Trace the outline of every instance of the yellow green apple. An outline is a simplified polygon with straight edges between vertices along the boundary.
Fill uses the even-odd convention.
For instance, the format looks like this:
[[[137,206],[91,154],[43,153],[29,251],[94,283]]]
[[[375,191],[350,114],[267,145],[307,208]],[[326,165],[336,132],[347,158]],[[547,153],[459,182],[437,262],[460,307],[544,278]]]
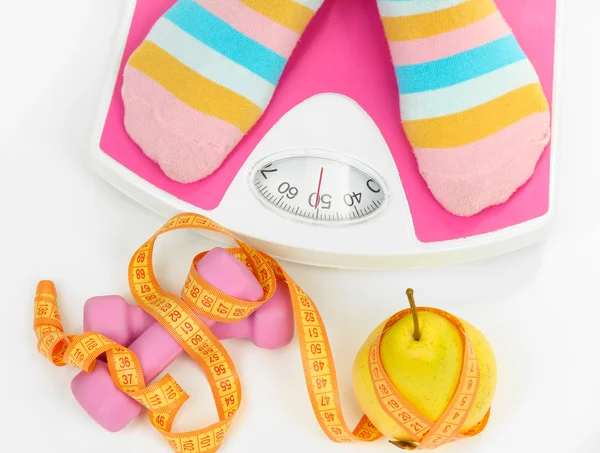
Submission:
[[[437,421],[448,406],[457,388],[462,368],[464,348],[463,339],[457,327],[443,316],[429,311],[415,311],[412,290],[407,290],[413,311],[413,316],[405,316],[389,328],[382,337],[380,345],[380,356],[382,365],[394,386],[413,408],[432,421]],[[412,442],[413,438],[393,419],[380,407],[371,379],[368,362],[369,349],[386,324],[385,320],[370,335],[357,354],[353,368],[353,388],[359,404],[366,415],[382,434],[393,441]],[[484,417],[490,408],[494,396],[497,379],[497,369],[493,349],[482,333],[469,323],[461,319],[462,323],[475,351],[480,370],[480,384],[473,406],[461,430],[463,433],[478,424]]]

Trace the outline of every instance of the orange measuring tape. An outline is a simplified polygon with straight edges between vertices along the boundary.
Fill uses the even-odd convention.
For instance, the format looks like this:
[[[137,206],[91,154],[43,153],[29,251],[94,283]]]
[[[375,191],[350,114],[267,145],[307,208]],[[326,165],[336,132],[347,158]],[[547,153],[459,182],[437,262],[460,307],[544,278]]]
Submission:
[[[342,415],[338,383],[331,349],[323,321],[314,303],[273,258],[254,249],[214,222],[201,215],[184,212],[172,218],[134,253],[129,265],[128,276],[130,289],[136,302],[159,322],[201,367],[208,377],[220,421],[199,430],[179,433],[170,431],[177,413],[189,396],[169,374],[149,386],[145,381],[140,364],[134,353],[102,335],[92,332],[75,335],[65,335],[60,319],[54,285],[49,281],[39,282],[35,297],[34,328],[38,341],[38,351],[58,366],[71,365],[87,372],[93,371],[97,357],[104,353],[113,382],[119,388],[147,408],[152,425],[177,453],[212,453],[219,449],[241,402],[242,390],[239,375],[231,358],[223,346],[196,314],[221,322],[232,323],[246,318],[273,296],[278,280],[286,282],[290,291],[305,380],[314,413],[323,432],[334,442],[374,441],[383,436],[365,415],[353,430],[349,429]],[[195,265],[207,252],[197,255],[194,259],[180,297],[161,288],[153,271],[152,260],[155,241],[160,235],[180,229],[198,229],[221,233],[235,240],[240,247],[227,249],[248,267],[263,287],[264,297],[258,302],[248,302],[228,296],[205,281],[195,270]],[[396,443],[404,449],[433,449],[450,442],[480,433],[485,427],[490,413],[475,427],[462,435],[460,431],[473,405],[479,385],[479,367],[472,345],[464,328],[458,319],[440,310],[422,307],[419,311],[432,311],[445,317],[457,327],[464,339],[463,366],[458,387],[450,404],[438,421],[429,420],[413,408],[394,387],[381,364],[379,349],[381,338],[387,329],[411,311],[403,310],[389,318],[383,330],[371,347],[369,355],[370,372],[379,404],[413,439],[414,443]]]

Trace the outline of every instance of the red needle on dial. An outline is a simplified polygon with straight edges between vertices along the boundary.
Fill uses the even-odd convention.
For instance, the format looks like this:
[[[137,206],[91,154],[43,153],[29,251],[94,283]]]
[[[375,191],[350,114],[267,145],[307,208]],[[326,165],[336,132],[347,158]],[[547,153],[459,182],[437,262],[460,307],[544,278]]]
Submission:
[[[320,171],[320,175],[319,180],[318,187],[316,195],[315,210],[316,208],[317,210],[320,199],[320,193],[322,180],[323,174],[323,166]]]

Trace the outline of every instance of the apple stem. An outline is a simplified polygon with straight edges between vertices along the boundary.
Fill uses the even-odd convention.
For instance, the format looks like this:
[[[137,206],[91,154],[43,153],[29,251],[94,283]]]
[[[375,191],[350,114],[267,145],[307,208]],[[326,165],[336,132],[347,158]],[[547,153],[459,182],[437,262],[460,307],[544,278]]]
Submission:
[[[409,288],[406,292],[409,302],[411,308],[414,325],[414,330],[413,337],[415,341],[420,341],[420,334],[419,327],[418,318],[415,301],[414,300],[414,293],[413,289]]]

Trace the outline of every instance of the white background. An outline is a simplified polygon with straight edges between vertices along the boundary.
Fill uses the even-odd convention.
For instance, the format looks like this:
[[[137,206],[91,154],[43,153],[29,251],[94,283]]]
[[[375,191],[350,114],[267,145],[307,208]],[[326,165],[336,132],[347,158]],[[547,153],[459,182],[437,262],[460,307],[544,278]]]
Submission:
[[[53,279],[57,285],[63,322],[69,332],[78,333],[82,325],[82,305],[88,297],[103,294],[127,294],[126,267],[130,256],[164,221],[123,196],[93,174],[86,165],[86,153],[119,0],[67,0],[12,2],[1,0],[0,13],[0,278],[2,285],[0,319],[0,386],[1,398],[0,451],[88,452],[125,451],[156,453],[171,451],[142,416],[119,434],[106,433],[79,408],[68,387],[76,372],[73,368],[56,368],[36,352],[32,321],[34,290],[39,279]],[[316,302],[324,317],[335,355],[347,423],[357,422],[360,414],[350,386],[351,363],[363,340],[380,321],[406,305],[403,293],[411,285],[421,305],[437,306],[468,320],[485,333],[495,348],[499,369],[499,383],[490,423],[480,436],[443,448],[449,453],[600,452],[599,378],[600,276],[600,149],[598,104],[600,100],[600,35],[597,31],[598,6],[596,0],[565,1],[566,30],[558,180],[557,215],[549,240],[540,246],[490,260],[459,266],[410,272],[368,272],[324,270],[289,264],[284,266]],[[295,342],[276,352],[260,351],[245,341],[228,341],[227,345],[243,379],[245,400],[221,451],[326,451],[330,452],[391,451],[394,447],[382,440],[376,444],[334,445],[322,434],[313,416],[304,386],[298,349]],[[156,269],[164,286],[178,292],[192,256],[212,245],[194,235],[181,232],[159,240]],[[198,428],[216,420],[216,413],[202,373],[184,357],[169,369],[193,398],[183,409],[177,429]]]

